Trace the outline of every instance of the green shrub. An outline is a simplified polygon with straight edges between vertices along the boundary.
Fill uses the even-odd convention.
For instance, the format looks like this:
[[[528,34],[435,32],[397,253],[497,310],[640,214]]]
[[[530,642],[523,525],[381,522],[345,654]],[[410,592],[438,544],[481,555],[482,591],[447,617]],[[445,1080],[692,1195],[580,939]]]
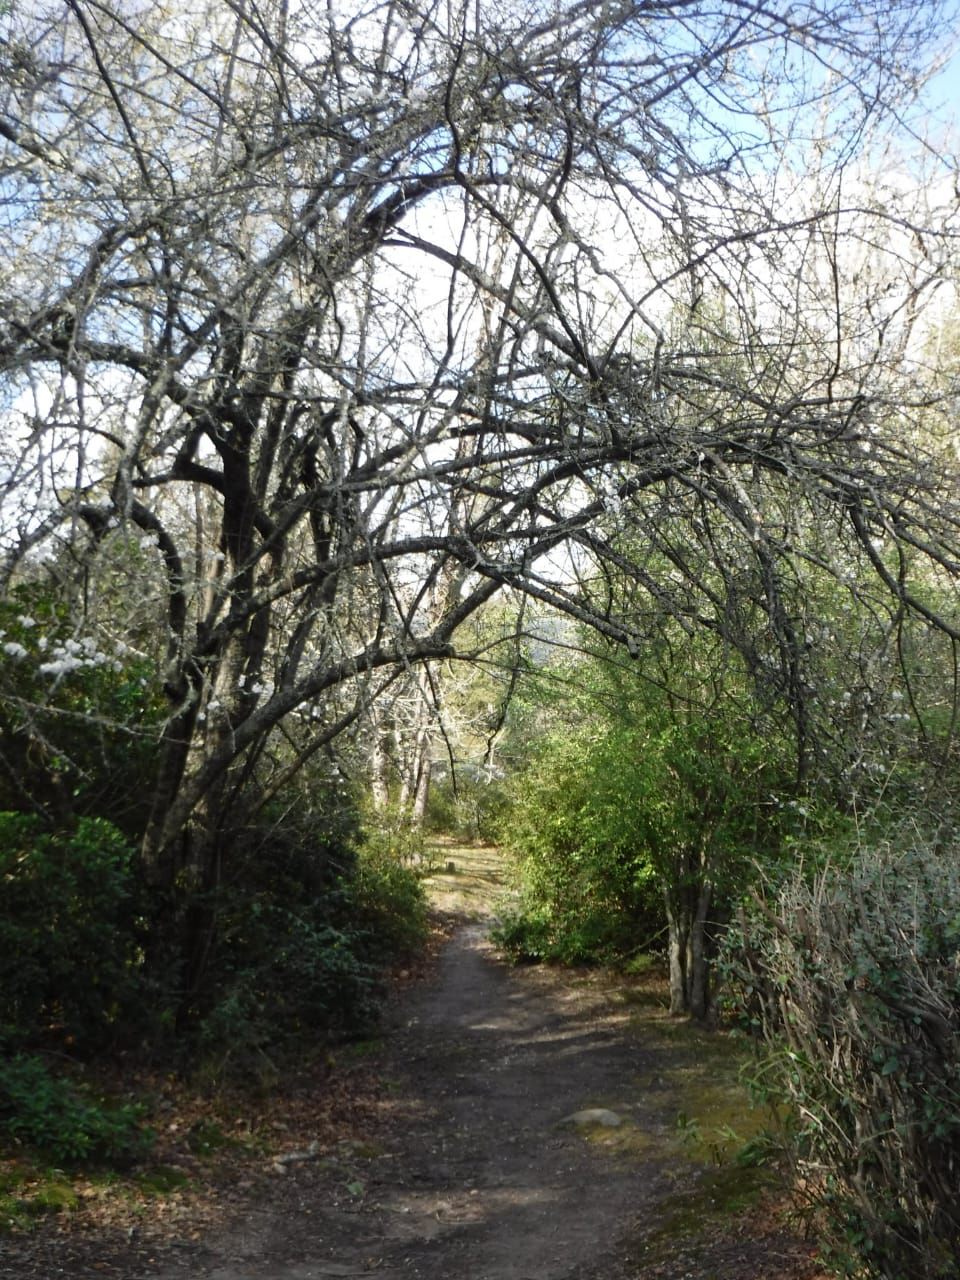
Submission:
[[[259,823],[229,833],[229,855],[223,859],[227,877],[213,890],[197,896],[194,907],[209,929],[210,947],[186,1013],[181,1015],[181,1050],[188,1056],[197,1051],[208,1065],[241,1072],[259,1071],[266,1054],[370,1019],[374,973],[361,952],[359,933],[352,921],[343,885],[353,881],[355,824],[352,810],[330,789],[318,788],[311,808],[289,806],[264,813]]]
[[[494,943],[517,963],[546,961],[560,959],[563,935],[558,936],[549,911],[541,906],[532,905],[526,909],[521,908],[505,912],[492,929],[490,935]]]
[[[243,932],[245,944],[241,949],[238,935],[229,939],[235,967],[221,977],[213,994],[212,1006],[199,1023],[196,1048],[202,1060],[222,1071],[259,1074],[273,1052],[337,1033],[366,1029],[374,1022],[377,1010],[377,972],[363,954],[362,939],[356,931],[341,929],[317,919],[316,911],[267,907],[254,911]]]
[[[521,889],[519,910],[498,931],[503,946],[517,956],[566,962],[609,961],[636,948],[638,939],[654,934],[662,922],[662,899],[650,853],[645,804],[647,776],[630,763],[628,734],[594,729],[547,738],[536,745],[526,771],[516,784],[504,837]]]
[[[25,1146],[59,1163],[68,1164],[91,1163],[126,1164],[144,1156],[152,1144],[152,1134],[142,1126],[142,1109],[131,1105],[113,1105],[84,1095],[70,1083],[50,1074],[43,1062],[37,1057],[18,1055],[0,1064],[0,1135],[16,1144]]]
[[[53,827],[70,827],[81,816],[105,817],[133,840],[142,832],[151,804],[151,788],[143,780],[152,776],[156,747],[166,708],[156,666],[150,659],[93,631],[80,633],[67,604],[48,583],[19,584],[0,604],[0,732],[4,745],[4,767],[0,774],[0,809],[36,808]]]
[[[426,873],[431,867],[433,855],[426,843],[423,831],[410,823],[409,818],[399,811],[392,810],[384,814],[369,814],[365,819],[362,835],[355,843],[363,858],[371,865],[399,866]]]
[[[73,831],[47,831],[36,816],[17,813],[0,813],[0,1031],[7,1040],[22,1043],[49,1031],[80,1049],[90,1049],[112,1035],[120,1016],[134,998],[137,974],[132,850],[118,830],[104,819],[81,818]]]
[[[231,878],[213,894],[209,909],[216,923],[208,962],[200,988],[194,993],[194,1047],[212,1068],[258,1073],[275,1052],[330,1036],[369,1030],[377,1015],[382,965],[419,945],[425,935],[426,907],[420,876],[401,860],[411,847],[408,840],[400,848],[382,833],[370,841],[360,839],[349,803],[331,794],[326,812],[319,808],[308,821],[281,811],[272,822],[240,833],[230,855]]]
[[[817,1213],[827,1255],[841,1274],[892,1280],[947,1280],[960,1270],[960,1200],[957,1196],[957,1170],[960,1166],[960,862],[956,848],[942,853],[921,844],[897,853],[882,849],[862,853],[845,870],[828,869],[807,880],[799,871],[775,895],[745,915],[739,939],[731,938],[727,964],[738,977],[740,1005],[751,1011],[767,1045],[759,1075],[768,1098],[791,1105],[799,1119],[793,1138],[805,1198]]]
[[[508,789],[503,781],[480,768],[463,766],[458,769],[455,789],[450,778],[440,778],[431,785],[426,818],[428,828],[432,831],[452,836],[458,840],[480,843],[494,843],[499,837],[504,809],[508,802]]]
[[[425,940],[427,928],[427,902],[421,878],[412,867],[399,861],[390,848],[376,842],[360,846],[354,882],[345,889],[354,909],[351,913],[358,927],[365,934],[365,950],[373,957],[386,960],[414,952]]]

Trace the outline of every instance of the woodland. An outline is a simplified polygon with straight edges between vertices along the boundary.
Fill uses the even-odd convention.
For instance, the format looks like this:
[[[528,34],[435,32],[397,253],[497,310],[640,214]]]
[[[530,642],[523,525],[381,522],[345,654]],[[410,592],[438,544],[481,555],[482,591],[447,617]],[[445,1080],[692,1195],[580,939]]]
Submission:
[[[960,709],[960,451],[957,447],[959,135],[938,100],[957,31],[954,9],[928,0],[506,0],[186,0],[0,0],[0,1145],[68,1162],[136,1160],[151,1138],[136,1104],[108,1102],[77,1085],[76,1064],[111,1061],[250,1081],[269,1065],[375,1026],[385,970],[425,944],[424,842],[435,833],[500,844],[513,866],[517,893],[494,935],[507,956],[557,965],[662,966],[672,1015],[742,1029],[757,1051],[756,1088],[787,1117],[784,1139],[835,1274],[899,1280],[956,1276],[960,1262],[960,847],[957,732]]]

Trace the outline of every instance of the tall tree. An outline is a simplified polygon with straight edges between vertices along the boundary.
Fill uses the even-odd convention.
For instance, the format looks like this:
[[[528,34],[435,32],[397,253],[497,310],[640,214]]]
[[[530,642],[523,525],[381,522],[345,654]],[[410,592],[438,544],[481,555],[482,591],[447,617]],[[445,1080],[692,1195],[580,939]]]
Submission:
[[[766,478],[859,547],[902,607],[930,615],[914,583],[913,559],[960,565],[955,490],[944,489],[942,459],[899,447],[899,427],[925,393],[892,379],[886,354],[912,304],[949,266],[948,208],[911,220],[905,194],[895,209],[869,206],[852,173],[909,94],[943,30],[928,0],[854,6],[570,0],[501,7],[389,0],[364,7],[247,0],[173,10],[155,0],[121,9],[96,0],[42,0],[4,14],[2,217],[10,251],[0,274],[0,345],[5,421],[3,539],[10,571],[57,542],[92,557],[118,524],[149,533],[166,578],[165,683],[169,704],[142,858],[157,884],[214,875],[220,831],[275,727],[298,708],[320,725],[303,749],[314,750],[353,724],[394,673],[453,654],[456,628],[505,583],[633,645],[632,623],[577,590],[576,547],[623,569],[683,625],[726,628],[739,644],[736,605],[703,615],[662,557],[624,559],[598,517],[651,533],[667,520],[710,519],[722,593],[736,601],[744,556],[763,580],[764,625],[775,629],[786,681],[798,639],[779,601],[778,566],[793,555],[790,526],[765,508]],[[707,288],[724,295],[748,379],[704,364],[664,323],[678,305],[695,319]],[[890,290],[846,272],[856,247],[895,226],[894,255],[911,266]],[[893,564],[874,549],[880,537],[895,547]]]

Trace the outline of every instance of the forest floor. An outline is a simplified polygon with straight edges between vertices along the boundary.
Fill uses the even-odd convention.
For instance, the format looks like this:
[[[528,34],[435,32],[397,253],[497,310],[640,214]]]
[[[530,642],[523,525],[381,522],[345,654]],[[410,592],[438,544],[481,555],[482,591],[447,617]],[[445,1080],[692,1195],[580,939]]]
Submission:
[[[744,1052],[729,1035],[702,1031],[666,1017],[662,981],[651,973],[628,978],[539,967],[510,967],[485,939],[500,874],[495,851],[447,846],[429,883],[438,914],[432,956],[416,971],[399,971],[381,1038],[344,1047],[272,1087],[258,1103],[228,1094],[193,1102],[171,1083],[158,1082],[160,1114],[167,1115],[154,1165],[122,1179],[61,1179],[62,1199],[37,1227],[0,1233],[0,1277],[21,1280],[110,1277],[132,1280],[306,1280],[365,1276],[402,1280],[821,1280],[811,1247],[784,1224],[782,1191],[770,1171],[743,1160],[746,1153],[762,1151],[764,1116],[750,1112],[737,1072]]]

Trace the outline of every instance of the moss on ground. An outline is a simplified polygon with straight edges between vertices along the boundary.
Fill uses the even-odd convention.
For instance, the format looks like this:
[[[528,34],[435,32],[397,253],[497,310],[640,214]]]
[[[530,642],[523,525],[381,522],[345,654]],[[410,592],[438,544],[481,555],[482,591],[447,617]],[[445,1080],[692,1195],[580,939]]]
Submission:
[[[26,1164],[13,1161],[6,1164],[0,1170],[0,1233],[29,1228],[45,1216],[75,1209],[80,1199],[73,1185],[60,1170],[42,1170]]]
[[[665,981],[650,972],[637,982],[618,983],[612,995],[629,1010],[632,1025],[655,1063],[661,1052],[665,1071],[648,1070],[637,1078],[636,1084],[644,1094],[654,1091],[675,1116],[671,1132],[661,1135],[661,1150],[674,1169],[675,1190],[662,1204],[658,1224],[643,1235],[644,1259],[652,1265],[668,1258],[680,1241],[689,1249],[699,1238],[753,1208],[766,1192],[782,1190],[784,1183],[778,1166],[780,1117],[770,1109],[753,1106],[747,1078],[752,1060],[750,1045],[738,1032],[709,1030],[689,1020],[669,1017]]]

